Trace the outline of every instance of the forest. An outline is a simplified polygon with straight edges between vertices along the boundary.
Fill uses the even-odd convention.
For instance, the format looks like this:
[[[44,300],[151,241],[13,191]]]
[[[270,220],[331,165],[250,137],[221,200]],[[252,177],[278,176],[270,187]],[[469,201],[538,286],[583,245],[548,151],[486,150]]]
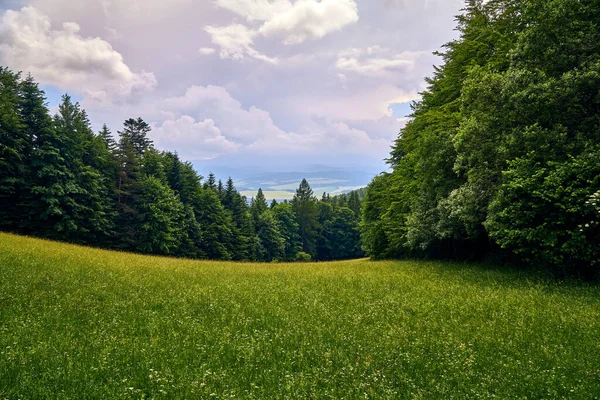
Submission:
[[[399,258],[412,257],[492,260],[539,268],[548,268],[560,274],[597,275],[600,265],[600,83],[600,2],[589,0],[470,0],[457,20],[460,37],[446,44],[440,54],[444,61],[427,80],[427,88],[413,105],[412,119],[399,134],[388,160],[392,172],[379,174],[369,185],[363,210],[362,231],[363,248],[374,258]]]
[[[230,178],[224,183],[211,174],[205,179],[174,152],[156,150],[148,136],[151,126],[140,118],[126,120],[116,138],[106,126],[94,134],[85,111],[66,94],[55,116],[50,116],[44,95],[31,75],[26,77],[0,66],[0,230],[141,253],[227,260],[277,261],[350,259],[367,255],[375,259],[414,258],[481,260],[547,269],[563,274],[597,275],[600,261],[600,0],[469,0],[457,21],[458,38],[444,45],[438,54],[443,59],[413,107],[411,117],[394,142],[388,160],[390,169],[374,178],[366,190],[335,197],[325,194],[318,200],[304,179],[292,201],[267,204],[261,189],[251,201],[240,195]]]
[[[357,258],[363,255],[360,245],[359,223],[361,206],[358,192],[332,197],[325,193],[319,202],[305,179],[301,182],[293,200],[268,204],[261,190],[249,201],[237,191],[231,178],[224,183],[211,174],[205,179],[195,171],[191,163],[180,160],[177,153],[157,150],[148,136],[151,126],[140,118],[126,120],[116,139],[105,124],[99,133],[93,132],[86,111],[65,94],[55,116],[50,116],[44,93],[31,75],[26,77],[0,66],[0,205],[0,229],[4,231],[125,251],[203,259],[251,261],[301,261]]]

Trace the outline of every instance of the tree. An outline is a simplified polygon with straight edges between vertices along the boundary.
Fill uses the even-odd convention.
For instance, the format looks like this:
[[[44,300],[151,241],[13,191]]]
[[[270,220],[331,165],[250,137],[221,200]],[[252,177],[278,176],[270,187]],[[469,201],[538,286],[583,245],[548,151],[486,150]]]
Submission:
[[[359,192],[353,191],[349,194],[348,208],[352,210],[356,218],[360,218],[361,204],[358,193]]]
[[[152,141],[147,136],[151,129],[147,123],[140,118],[135,119],[131,118],[125,121],[123,130],[119,132],[120,137],[126,139],[131,145],[136,155],[140,157],[143,156],[144,152],[152,147]]]
[[[332,217],[324,222],[322,229],[322,235],[324,239],[329,245],[330,253],[324,253],[322,259],[329,260],[359,258],[363,255],[360,246],[360,233],[355,215],[353,211],[346,207],[342,207],[334,209]]]
[[[216,180],[215,175],[211,172],[210,172],[207,180],[204,185],[204,189],[209,189],[215,191],[217,190]]]
[[[105,144],[108,150],[112,153],[116,153],[118,146],[118,145],[114,139],[112,133],[105,123],[102,127],[101,129],[98,133],[98,135]]]
[[[22,190],[25,186],[30,162],[28,155],[31,151],[32,143],[26,127],[20,107],[21,95],[20,74],[12,72],[6,68],[0,66],[0,204],[0,228],[14,230],[20,225],[19,209],[18,205]]]
[[[249,260],[254,258],[255,244],[256,244],[254,222],[250,211],[244,198],[236,190],[232,179],[229,177],[225,186],[223,198],[223,205],[230,214],[232,222],[231,234],[232,238],[232,244],[231,255],[234,260]]]
[[[268,206],[264,195],[261,188],[259,188],[256,197],[252,201],[250,208],[255,225],[257,227],[260,216],[268,210]]]
[[[568,162],[554,162],[542,163],[535,160],[535,156],[514,160],[505,174],[506,179],[498,196],[491,207],[491,212],[486,224],[491,236],[504,248],[508,249],[519,255],[530,264],[547,266],[563,274],[576,271],[592,276],[598,273],[600,256],[600,208],[598,208],[598,198],[600,191],[600,149],[583,153],[577,157],[571,157]]]
[[[184,232],[181,227],[185,217],[183,205],[173,191],[156,177],[148,175],[140,183],[140,194],[135,200],[139,218],[139,228],[136,243],[137,250],[147,253],[160,254],[171,254],[178,248],[181,243]]]
[[[268,262],[281,259],[285,254],[285,242],[279,230],[278,222],[270,210],[262,213],[259,216],[256,230],[259,243],[259,251],[257,255],[259,260]]]
[[[200,247],[203,252],[211,259],[228,260],[232,258],[231,250],[232,236],[231,228],[232,224],[231,217],[220,202],[218,195],[215,190],[207,189],[203,189],[199,192],[198,201],[195,208],[196,217],[202,229],[202,241]]]
[[[594,230],[576,230],[592,213],[580,204],[598,190],[591,161],[600,137],[598,132],[600,64],[597,17],[598,3],[573,0],[468,0],[463,14],[457,18],[460,37],[446,45],[442,53],[443,64],[436,68],[420,101],[413,104],[412,120],[404,127],[394,145],[389,160],[393,172],[376,177],[369,186],[362,212],[361,229],[364,249],[374,257],[405,256],[479,258],[500,246],[523,257],[529,264],[542,264],[577,272],[595,265],[596,234]],[[560,199],[551,193],[562,193]]]
[[[300,184],[291,202],[293,210],[299,225],[299,233],[303,251],[309,254],[313,257],[316,256],[316,242],[319,228],[318,219],[318,210],[317,201],[310,186],[304,178]]]
[[[272,211],[274,216],[277,221],[279,232],[284,244],[283,255],[283,259],[290,261],[295,260],[297,254],[302,248],[301,239],[299,233],[299,226],[291,205],[287,203],[280,203],[273,208]]]

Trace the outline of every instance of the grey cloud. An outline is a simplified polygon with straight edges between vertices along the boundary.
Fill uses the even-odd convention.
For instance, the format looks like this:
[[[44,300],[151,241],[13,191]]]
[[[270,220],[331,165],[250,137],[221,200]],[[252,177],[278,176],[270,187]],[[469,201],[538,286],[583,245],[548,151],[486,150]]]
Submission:
[[[175,0],[167,2],[163,0],[23,0],[48,17],[51,32],[61,32],[83,40],[94,39],[109,43],[117,62],[80,75],[54,66],[35,72],[39,65],[35,59],[23,59],[22,65],[7,64],[12,68],[30,70],[39,81],[52,82],[85,97],[82,103],[97,128],[104,121],[116,131],[125,118],[140,116],[152,123],[165,140],[156,144],[190,150],[189,157],[208,158],[206,165],[221,163],[263,162],[279,158],[278,165],[320,162],[341,166],[344,160],[365,160],[365,167],[376,164],[379,169],[404,121],[393,117],[388,108],[390,103],[414,100],[423,88],[423,78],[431,73],[433,64],[440,61],[429,53],[455,36],[453,17],[464,4],[461,0],[429,0],[427,8],[423,0],[404,0],[386,4],[382,1],[356,0],[356,22],[351,12],[332,28],[311,27],[312,19],[275,28],[267,35],[260,32],[261,27],[291,10],[296,2],[285,0]],[[149,76],[156,77],[154,91],[142,91]],[[128,93],[127,100],[114,107],[115,93]],[[74,26],[62,27],[62,22],[76,22],[81,29],[73,34]],[[241,25],[240,33],[222,30],[232,25]],[[123,65],[139,80],[129,79],[121,69]],[[41,54],[50,51],[42,48],[53,45],[51,41],[43,41]],[[301,0],[313,7],[318,1]],[[357,146],[345,145],[344,141],[357,142]],[[142,70],[153,71],[145,79]]]
[[[52,29],[50,19],[32,7],[25,7],[19,11],[7,10],[0,20],[0,60],[13,68],[30,72],[43,83],[49,83],[65,89],[86,90],[97,98],[105,101],[114,96],[120,97],[127,96],[137,91],[152,90],[156,85],[154,74],[144,72],[134,73],[124,61],[122,55],[113,49],[109,43],[99,38],[84,37],[79,34],[80,26],[74,22],[64,22],[61,29]]]

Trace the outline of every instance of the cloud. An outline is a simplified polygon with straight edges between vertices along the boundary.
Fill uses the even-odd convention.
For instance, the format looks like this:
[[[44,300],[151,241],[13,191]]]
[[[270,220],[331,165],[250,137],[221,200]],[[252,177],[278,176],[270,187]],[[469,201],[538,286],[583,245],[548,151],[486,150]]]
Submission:
[[[306,119],[300,123],[297,131],[286,131],[277,126],[268,112],[254,106],[246,108],[223,87],[209,85],[209,87],[195,86],[188,88],[183,96],[166,99],[161,106],[162,114],[168,117],[156,134],[158,144],[170,149],[185,149],[186,154],[195,154],[191,159],[203,158],[235,153],[271,156],[296,155],[300,154],[327,155],[333,149],[339,154],[363,154],[374,156],[387,153],[390,143],[388,138],[372,137],[364,130],[354,128],[344,121],[333,121],[326,118]]]
[[[256,31],[239,24],[230,25],[227,32],[220,32],[220,34],[229,36],[236,35],[234,42],[248,46],[252,44],[252,39],[258,33],[266,37],[272,37],[281,39],[283,43],[289,45],[302,43],[308,40],[320,39],[330,33],[340,30],[349,24],[357,22],[359,18],[357,4],[352,0],[298,0],[293,3],[287,0],[217,0],[216,5],[233,12],[251,22],[259,21],[263,23]],[[243,57],[231,57],[227,45],[232,42],[231,37],[223,47],[225,51],[225,58],[241,59]],[[213,37],[213,42],[216,43],[213,34],[209,31]],[[214,27],[208,27],[212,31]]]
[[[213,48],[207,47],[203,47],[199,49],[199,53],[203,55],[210,55],[216,52],[217,51]]]
[[[276,64],[277,60],[260,53],[254,49],[254,38],[258,33],[240,24],[233,24],[226,26],[206,26],[204,30],[211,35],[212,42],[221,48],[219,55],[224,59],[242,60],[248,56],[263,61]]]
[[[311,96],[301,97],[297,97],[291,105],[294,109],[301,109],[306,112],[316,116],[349,121],[376,120],[384,116],[391,116],[391,111],[388,104],[395,103],[405,103],[419,98],[418,90],[405,90],[394,85],[384,84],[367,89],[363,89],[357,92],[343,96],[323,96],[315,97]]]
[[[229,154],[237,152],[240,145],[228,140],[215,125],[213,119],[207,119],[198,122],[191,116],[184,115],[177,119],[164,121],[160,126],[154,127],[150,136],[155,141],[159,148],[167,150],[176,151],[185,159],[203,160],[213,159],[223,154]]]
[[[183,96],[164,99],[162,106],[163,111],[168,111],[174,113],[173,115],[191,115],[198,119],[213,119],[227,137],[239,143],[249,144],[261,138],[274,138],[284,132],[275,125],[268,112],[253,106],[245,109],[239,101],[232,97],[224,87],[209,85],[205,86],[192,86],[188,88]]]
[[[135,92],[152,90],[156,85],[154,74],[145,72],[134,73],[125,63],[121,54],[113,49],[109,43],[99,38],[84,37],[79,34],[80,26],[73,22],[64,22],[61,29],[52,29],[50,19],[32,7],[25,7],[18,11],[7,10],[0,20],[0,60],[11,68],[31,72],[35,78],[41,82],[57,86],[63,89],[78,90],[84,92],[83,88],[97,99],[104,101],[117,97],[126,97]]]
[[[23,18],[21,5],[32,5],[48,26],[34,29],[31,21],[19,20],[10,31],[2,27],[0,62],[12,69],[31,71],[35,78],[81,98],[95,129],[105,122],[116,132],[126,118],[139,116],[152,123],[168,141],[155,140],[158,147],[191,152],[182,158],[216,158],[205,163],[206,171],[220,163],[233,167],[254,162],[274,169],[286,164],[297,170],[316,163],[337,166],[361,162],[376,171],[389,152],[389,145],[405,121],[397,118],[389,110],[390,103],[412,101],[425,86],[423,78],[433,72],[432,65],[441,61],[428,52],[456,37],[454,16],[464,4],[463,0],[431,0],[427,10],[423,0],[223,0],[84,0],[20,0],[8,6]],[[28,39],[22,47],[16,42],[26,39],[35,30],[42,32],[45,45],[32,49]],[[71,51],[83,60],[65,62],[65,55]],[[56,36],[70,37],[74,44],[60,45]],[[87,55],[93,44],[103,59]],[[161,85],[156,85],[153,73],[146,75],[142,70],[154,72]],[[205,143],[207,138],[213,138],[219,146]],[[272,160],[278,157],[280,161],[275,168]],[[426,51],[427,56],[415,56],[421,51]],[[6,15],[0,11],[0,24]]]
[[[347,25],[359,21],[357,4],[351,0],[323,0],[319,2],[315,0],[299,0],[282,12],[276,14],[262,25],[258,31],[268,37],[280,37],[285,44],[298,44],[310,39],[320,39],[332,32],[340,30]]]
[[[278,14],[287,11],[291,6],[290,1],[286,0],[217,0],[216,2],[217,6],[235,13],[245,18],[249,21],[265,21],[269,20]]]
[[[377,46],[373,46],[365,49],[359,49],[353,48],[344,50],[338,54],[338,59],[336,63],[336,68],[343,71],[352,72],[363,75],[374,76],[380,76],[384,74],[411,71],[416,68],[419,60],[424,57],[427,57],[432,53],[428,51],[419,51],[415,52],[407,51],[398,54],[394,54],[391,50]]]

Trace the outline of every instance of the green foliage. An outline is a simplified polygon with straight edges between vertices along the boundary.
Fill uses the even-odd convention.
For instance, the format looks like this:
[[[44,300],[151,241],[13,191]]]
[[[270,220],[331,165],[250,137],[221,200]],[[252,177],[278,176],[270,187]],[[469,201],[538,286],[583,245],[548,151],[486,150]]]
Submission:
[[[597,91],[600,86],[600,29],[595,22],[600,8],[597,2],[570,0],[471,0],[457,20],[460,38],[446,45],[442,55],[444,62],[427,81],[429,85],[421,100],[413,105],[413,118],[402,131],[394,146],[389,160],[393,173],[378,178],[369,187],[361,222],[363,246],[371,256],[383,258],[392,256],[481,257],[497,245],[523,257],[530,264],[544,264],[561,271],[597,273],[596,253],[588,249],[597,247],[596,234],[580,235],[573,227],[578,225],[582,199],[598,190],[592,161],[586,161],[600,139],[600,98]],[[565,196],[549,195],[553,191]]]
[[[300,262],[310,262],[312,259],[311,255],[305,252],[301,251],[297,252],[297,253],[295,257],[295,261]]]
[[[296,255],[302,248],[299,232],[299,225],[297,221],[291,205],[286,203],[280,203],[273,207],[272,212],[278,224],[278,229],[284,244],[283,254],[282,259],[289,261],[295,260]]]
[[[259,250],[256,255],[257,260],[269,262],[275,260],[279,260],[283,258],[285,254],[285,240],[282,236],[279,230],[279,223],[270,210],[261,214],[258,218],[258,223],[256,229],[259,245]]]
[[[544,165],[529,158],[513,160],[505,174],[505,181],[499,194],[491,208],[491,212],[486,225],[491,235],[501,246],[509,249],[522,256],[527,261],[535,265],[548,265],[565,273],[582,266],[587,266],[589,272],[597,272],[600,258],[600,215],[598,208],[597,195],[600,191],[600,151],[585,152],[576,158],[572,158],[567,162],[550,162]]]
[[[31,139],[27,134],[26,126],[19,106],[20,100],[20,75],[0,66],[0,204],[0,228],[14,230],[19,224],[19,220],[16,216],[18,212],[18,206],[21,189],[26,185],[27,168],[30,161],[26,158],[32,146]]]
[[[142,180],[140,193],[136,200],[136,206],[140,221],[137,242],[137,249],[142,252],[160,254],[171,254],[180,246],[183,233],[181,225],[184,217],[184,207],[175,193],[155,176],[149,176]]]
[[[360,233],[355,213],[349,207],[338,207],[332,210],[332,215],[320,222],[321,230],[318,242],[318,247],[319,251],[318,256],[318,260],[332,260],[358,258],[362,256],[360,241]]]
[[[318,219],[318,209],[317,200],[314,196],[311,188],[306,179],[303,179],[300,184],[291,202],[293,210],[296,216],[298,222],[300,239],[303,251],[314,257],[316,254],[316,244],[319,226]]]

